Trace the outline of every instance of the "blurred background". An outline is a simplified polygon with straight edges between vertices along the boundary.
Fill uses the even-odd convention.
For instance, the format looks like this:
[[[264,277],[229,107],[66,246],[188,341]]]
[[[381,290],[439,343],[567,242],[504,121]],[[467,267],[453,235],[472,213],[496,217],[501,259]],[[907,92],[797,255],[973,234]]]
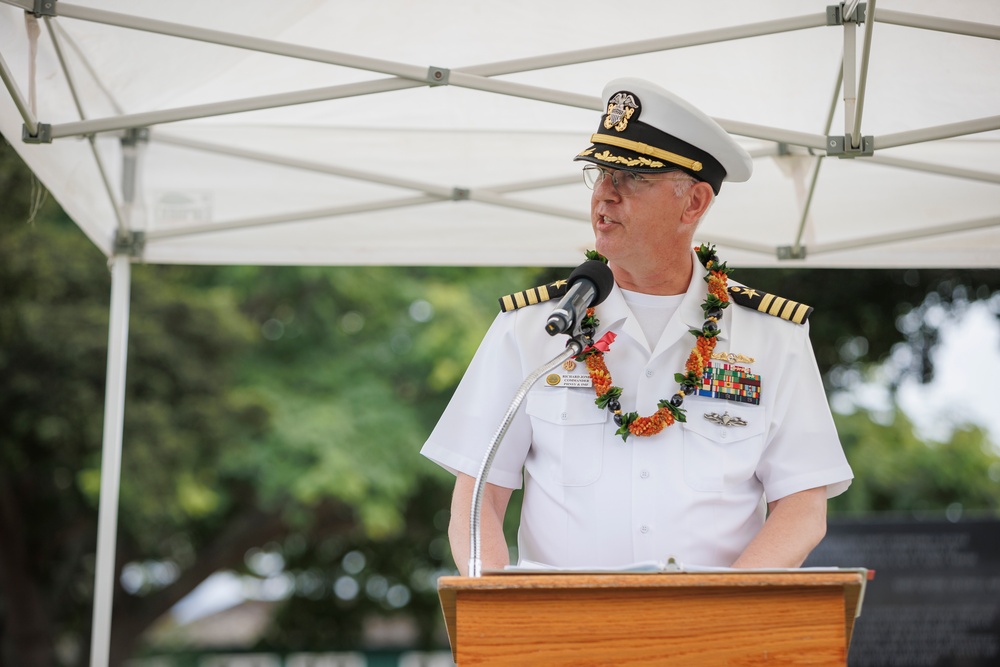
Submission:
[[[452,664],[436,592],[437,577],[455,572],[446,537],[452,477],[417,455],[497,310],[497,296],[566,276],[568,268],[137,266],[133,268],[124,447],[111,653],[113,667],[311,667]],[[733,279],[813,305],[811,334],[845,449],[857,476],[852,488],[831,502],[831,531],[816,564],[874,567],[892,546],[927,552],[929,542],[893,539],[893,531],[953,537],[967,524],[975,529],[928,567],[965,568],[981,577],[966,591],[937,590],[946,598],[977,601],[965,631],[973,643],[945,649],[931,662],[877,663],[980,665],[1000,653],[1000,564],[1000,422],[996,388],[1000,382],[1000,270],[737,269]],[[89,659],[110,288],[106,259],[48,196],[5,140],[0,145],[0,667],[77,667]],[[868,605],[858,623],[858,639],[878,610]],[[506,526],[513,545],[518,497]],[[868,590],[878,603],[881,569]]]

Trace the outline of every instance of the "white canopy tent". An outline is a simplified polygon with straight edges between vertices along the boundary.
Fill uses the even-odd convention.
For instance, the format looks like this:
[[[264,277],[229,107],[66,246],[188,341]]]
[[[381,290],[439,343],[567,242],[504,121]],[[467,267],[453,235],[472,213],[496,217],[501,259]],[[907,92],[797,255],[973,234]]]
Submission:
[[[0,0],[0,129],[71,217],[113,262],[112,308],[92,664],[106,664],[111,610],[131,262],[248,264],[391,265],[576,265],[591,242],[587,192],[573,158],[596,128],[604,82],[621,75],[650,78],[702,108],[741,140],[755,158],[755,174],[747,184],[726,184],[700,232],[734,266],[897,267],[1000,267],[1000,5],[993,0],[883,0],[841,5],[801,0],[600,3],[592,0],[481,3],[458,0],[349,2],[334,0],[170,0]]]
[[[16,146],[33,170],[98,247],[111,256],[119,227],[141,233],[136,255],[146,262],[174,263],[575,265],[590,240],[586,196],[573,157],[596,129],[602,84],[623,73],[653,79],[701,107],[742,138],[757,161],[749,184],[728,184],[703,227],[734,266],[770,266],[788,261],[809,266],[992,266],[1000,256],[1000,6],[991,0],[882,2],[865,16],[868,26],[838,22],[836,6],[798,0],[713,3],[634,2],[616,9],[599,2],[502,3],[446,2],[212,2],[108,0],[37,0],[53,7],[34,48],[21,8],[33,8],[35,0],[1,0],[0,47],[10,99],[1,100],[0,129],[11,140],[40,123],[52,143]],[[135,207],[123,205],[121,136],[130,128],[149,130]],[[872,155],[854,160],[822,159],[837,153]]]

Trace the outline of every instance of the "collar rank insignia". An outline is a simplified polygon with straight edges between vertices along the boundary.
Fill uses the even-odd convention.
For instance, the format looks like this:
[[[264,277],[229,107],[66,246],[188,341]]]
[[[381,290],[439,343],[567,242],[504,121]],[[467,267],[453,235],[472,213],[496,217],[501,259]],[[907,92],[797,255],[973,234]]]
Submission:
[[[749,308],[802,325],[806,322],[813,310],[811,306],[741,285],[731,285],[728,289],[731,300],[738,305]]]
[[[508,295],[499,298],[501,312],[507,312],[531,305],[562,297],[568,291],[569,283],[565,280],[558,280],[551,283]]]

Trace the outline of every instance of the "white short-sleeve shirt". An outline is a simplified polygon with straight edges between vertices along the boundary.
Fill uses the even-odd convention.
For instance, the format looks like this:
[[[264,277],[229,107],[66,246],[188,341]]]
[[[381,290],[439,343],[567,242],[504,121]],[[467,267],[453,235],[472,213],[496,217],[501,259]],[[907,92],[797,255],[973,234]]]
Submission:
[[[764,524],[767,502],[810,488],[825,486],[829,498],[845,491],[853,476],[836,433],[808,336],[808,328],[732,304],[723,313],[716,350],[754,359],[743,365],[760,378],[760,401],[757,405],[691,395],[683,403],[687,418],[650,437],[620,438],[609,410],[597,408],[593,388],[535,383],[496,454],[488,482],[510,488],[525,486],[518,542],[520,559],[560,566],[617,566],[672,557],[686,564],[729,567]],[[523,378],[564,349],[566,336],[550,337],[543,328],[553,306],[542,304],[499,315],[488,332],[451,401],[421,452],[447,469],[477,476],[486,449]],[[706,285],[697,263],[689,290],[652,351],[617,287],[595,313],[600,323],[595,340],[609,330],[618,334],[605,358],[614,385],[622,387],[621,410],[647,416],[656,411],[658,402],[678,392],[674,374],[682,371],[696,339],[688,330],[702,328]],[[723,426],[705,416],[727,414],[746,424]],[[588,375],[584,362],[574,369],[553,371],[565,375]]]

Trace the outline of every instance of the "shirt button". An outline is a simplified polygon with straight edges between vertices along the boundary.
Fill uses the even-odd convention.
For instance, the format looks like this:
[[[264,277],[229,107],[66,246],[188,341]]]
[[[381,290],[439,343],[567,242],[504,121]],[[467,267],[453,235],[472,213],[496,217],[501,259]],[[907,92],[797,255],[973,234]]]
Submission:
[[[728,432],[724,429],[722,429],[719,438],[725,440],[728,436]]]
[[[645,525],[641,525],[643,526],[640,526],[640,532],[645,534],[649,532],[649,526]]]
[[[643,479],[647,479],[650,475],[649,471],[647,470],[642,470],[640,473],[640,477]]]
[[[565,412],[561,413],[561,419],[563,420],[567,420],[568,416],[569,415]]]
[[[653,377],[654,373],[654,370],[652,369],[647,369],[645,372],[646,377],[650,377],[649,378]]]

